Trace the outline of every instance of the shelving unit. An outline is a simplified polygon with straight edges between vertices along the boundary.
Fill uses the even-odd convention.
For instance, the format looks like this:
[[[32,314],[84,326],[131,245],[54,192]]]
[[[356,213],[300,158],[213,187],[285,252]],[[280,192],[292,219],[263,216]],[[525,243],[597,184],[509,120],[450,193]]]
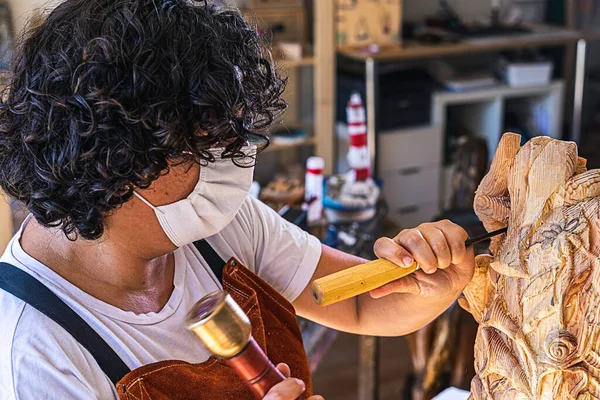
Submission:
[[[335,108],[335,74],[336,68],[334,18],[334,1],[308,0],[312,1],[313,31],[312,35],[314,42],[310,47],[304,43],[304,57],[298,60],[281,58],[276,60],[278,65],[288,76],[288,85],[283,97],[288,101],[290,107],[284,118],[283,129],[298,127],[307,130],[310,135],[305,141],[289,145],[277,144],[273,143],[267,148],[266,153],[296,149],[303,147],[313,147],[312,153],[325,159],[325,173],[330,174],[334,167],[334,130]],[[296,20],[311,17],[307,14],[302,18],[295,16],[291,9],[287,12],[285,6],[278,9],[274,7],[264,10],[246,10],[251,14],[256,14],[258,25],[264,27],[271,23],[289,24],[289,30],[285,34],[295,31],[302,37],[307,36]],[[307,104],[306,100],[307,92],[312,92],[311,111],[311,117],[306,119],[304,115],[299,115],[300,107]],[[290,161],[287,153],[279,159]],[[306,84],[307,77],[312,78],[312,84]],[[312,69],[312,74],[302,71],[308,68]]]
[[[526,99],[547,110],[547,129],[538,132],[543,135],[559,138],[561,134],[563,111],[564,85],[561,80],[546,86],[515,88],[503,85],[491,89],[459,93],[447,92],[439,92],[434,95],[433,100],[432,120],[434,125],[444,126],[447,119],[447,112],[450,107],[454,107],[467,128],[478,135],[485,138],[490,150],[490,160],[504,130],[503,118],[507,101],[517,99]]]
[[[540,120],[544,121],[534,135],[543,135],[560,138],[563,119],[564,83],[560,80],[545,86],[518,88],[500,86],[483,90],[464,92],[437,92],[433,94],[432,121],[431,125],[383,132],[378,133],[377,163],[380,177],[384,182],[384,193],[390,207],[389,217],[402,227],[411,227],[433,219],[448,203],[451,195],[452,165],[444,162],[446,158],[446,142],[449,119],[458,120],[465,131],[485,139],[488,145],[491,160],[494,151],[505,129],[505,117],[513,102],[519,102],[518,106],[527,105],[541,114]]]

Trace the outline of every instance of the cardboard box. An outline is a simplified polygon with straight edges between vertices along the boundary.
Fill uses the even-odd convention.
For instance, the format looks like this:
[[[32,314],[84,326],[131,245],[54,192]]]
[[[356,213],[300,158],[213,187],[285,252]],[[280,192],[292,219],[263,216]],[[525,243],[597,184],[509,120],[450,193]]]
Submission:
[[[245,12],[246,17],[252,23],[256,23],[259,34],[264,35],[267,40],[286,42],[293,42],[305,45],[307,38],[306,16],[304,9],[288,9],[286,10],[252,10]]]
[[[387,45],[401,43],[402,0],[335,0],[336,4],[336,18],[337,40],[338,46],[344,46],[353,45],[357,46],[374,44],[381,45]]]

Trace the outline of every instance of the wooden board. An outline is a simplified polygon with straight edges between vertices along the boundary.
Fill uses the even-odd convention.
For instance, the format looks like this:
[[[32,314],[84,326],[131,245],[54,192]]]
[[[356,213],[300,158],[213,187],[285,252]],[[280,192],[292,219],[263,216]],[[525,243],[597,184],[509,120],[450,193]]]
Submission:
[[[546,33],[517,35],[509,38],[498,37],[494,40],[477,42],[471,42],[449,43],[437,45],[422,44],[415,41],[406,41],[401,44],[383,46],[377,53],[365,52],[364,45],[349,45],[339,46],[340,53],[346,57],[362,61],[371,58],[377,61],[388,61],[430,58],[499,51],[532,47],[548,47],[571,44],[582,38],[589,40],[596,40],[600,37],[598,34],[561,29],[554,29],[547,27],[543,27]]]
[[[401,0],[336,0],[336,16],[337,42],[338,46],[353,45],[357,45],[362,46],[372,44],[387,45],[401,42],[401,20],[402,4]]]

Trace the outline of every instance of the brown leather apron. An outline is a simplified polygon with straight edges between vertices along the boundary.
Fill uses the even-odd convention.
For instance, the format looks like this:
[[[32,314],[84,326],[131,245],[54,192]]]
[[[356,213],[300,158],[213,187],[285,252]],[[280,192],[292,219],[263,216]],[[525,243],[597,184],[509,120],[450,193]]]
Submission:
[[[313,393],[309,369],[300,331],[292,304],[251,271],[241,265],[237,260],[231,259],[223,269],[223,287],[243,309],[251,321],[253,337],[275,365],[282,362],[289,365],[293,376],[303,380],[307,388],[304,399]],[[213,400],[238,399],[254,399],[252,395],[232,369],[212,356],[208,361],[200,364],[192,364],[181,361],[163,361],[143,366],[132,371],[116,384],[121,400],[148,400],[209,399]]]
[[[214,357],[205,362],[197,364],[174,360],[156,362],[131,371],[108,344],[79,316],[39,281],[20,269],[8,264],[0,263],[0,288],[14,295],[32,306],[59,324],[87,349],[107,376],[116,386],[120,399],[135,400],[177,400],[192,399],[229,400],[254,399],[254,397],[231,368]],[[289,365],[293,377],[301,379],[306,383],[307,390],[301,398],[308,398],[312,393],[311,377],[300,331],[292,304],[261,279],[233,258],[226,264],[205,240],[194,243],[224,288],[242,308],[251,321],[253,337],[274,364],[285,363]]]

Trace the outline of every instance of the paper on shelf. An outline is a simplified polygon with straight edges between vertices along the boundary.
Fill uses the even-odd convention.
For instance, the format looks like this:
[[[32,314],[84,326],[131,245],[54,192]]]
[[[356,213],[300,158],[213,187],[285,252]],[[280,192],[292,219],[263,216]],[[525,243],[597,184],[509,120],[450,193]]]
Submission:
[[[435,400],[466,400],[470,397],[470,392],[456,388],[452,387],[445,390],[437,396],[432,399]]]

